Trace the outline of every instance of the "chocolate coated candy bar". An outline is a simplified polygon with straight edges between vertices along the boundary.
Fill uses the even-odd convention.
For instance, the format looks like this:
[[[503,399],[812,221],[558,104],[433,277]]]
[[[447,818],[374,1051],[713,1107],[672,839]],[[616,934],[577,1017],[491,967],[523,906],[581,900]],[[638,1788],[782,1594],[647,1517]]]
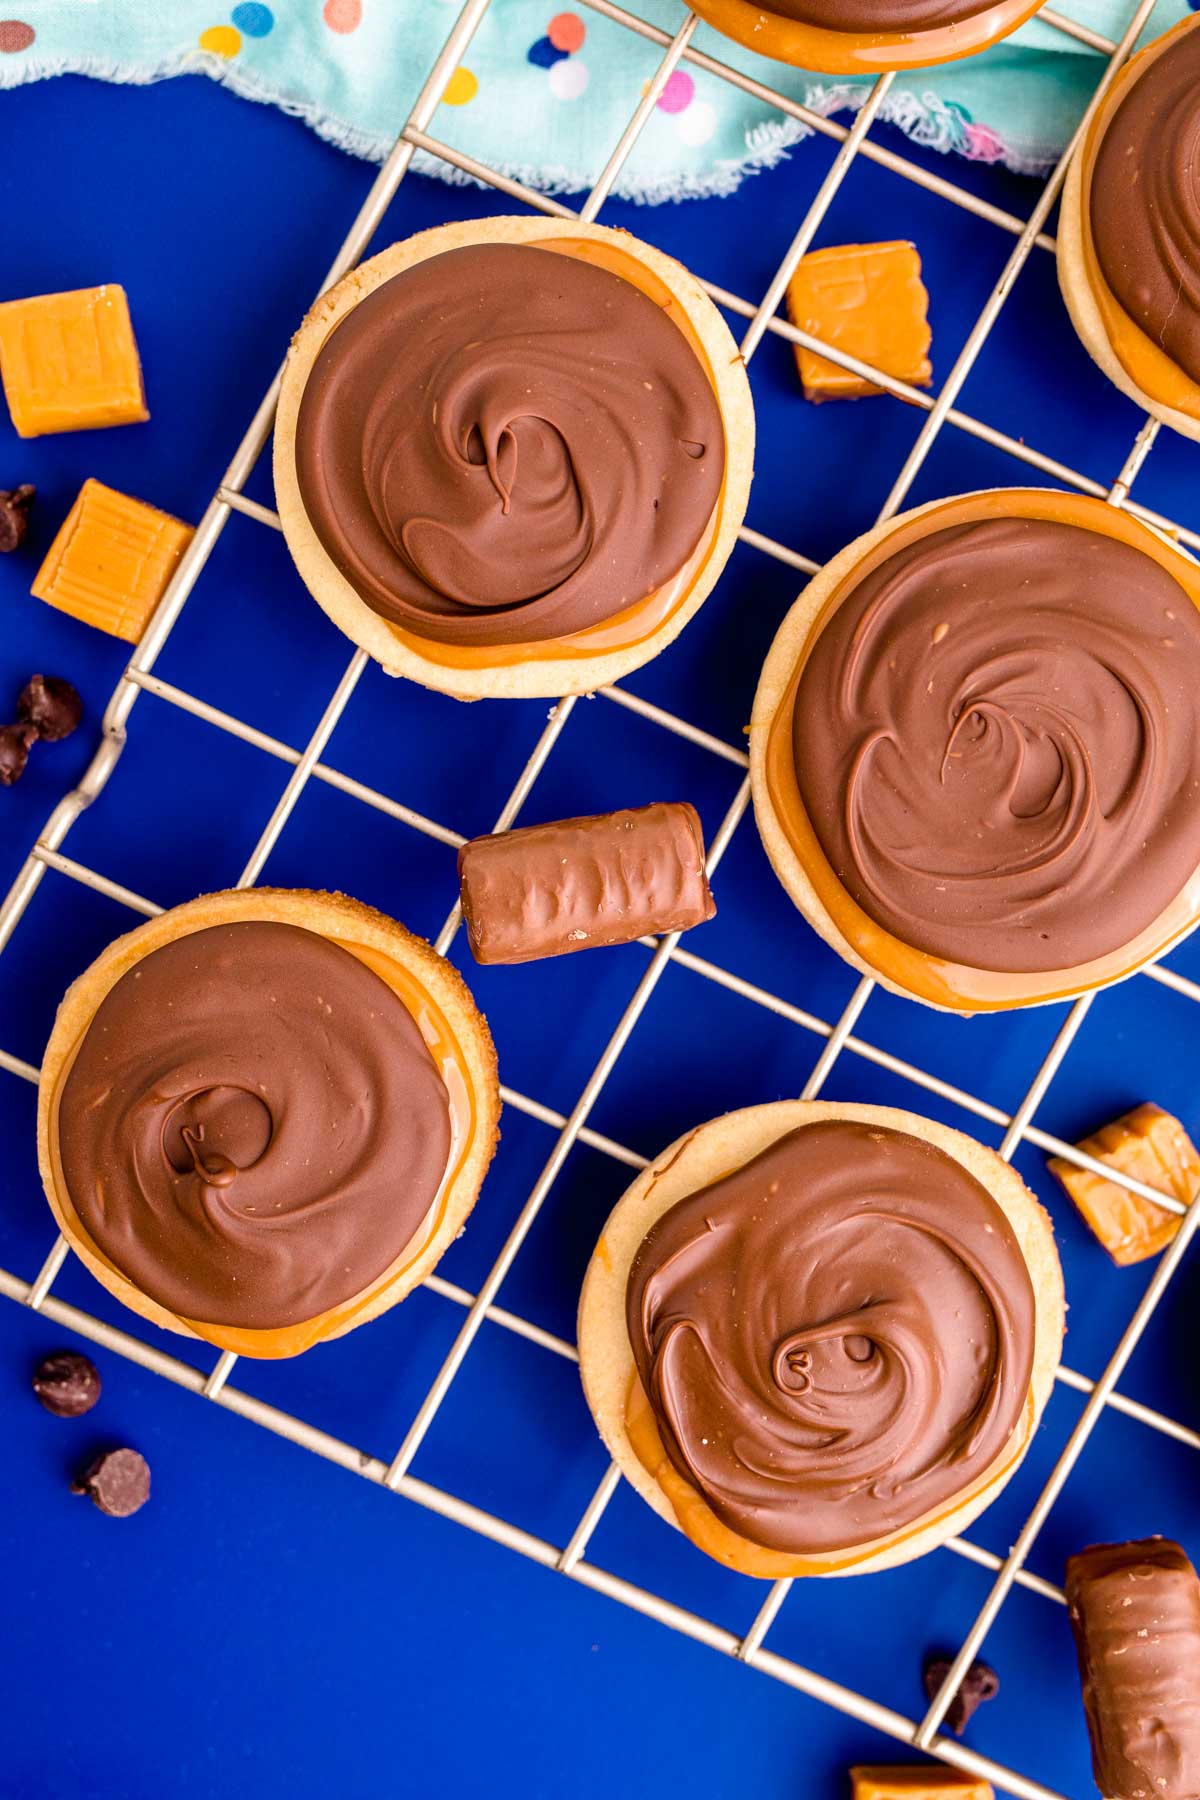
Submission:
[[[1169,1539],[1155,1538],[1138,1542],[1089,1548],[1068,1559],[1065,1587],[1078,1656],[1096,1781],[1106,1800],[1192,1800],[1200,1794],[1200,1579],[1181,1546]]]
[[[657,803],[645,807],[562,821],[479,838],[461,847],[458,858],[463,908],[472,953],[479,963],[517,963],[598,946],[630,942],[645,934],[685,929],[712,918],[715,908],[706,878],[701,824],[693,807],[686,803]]]

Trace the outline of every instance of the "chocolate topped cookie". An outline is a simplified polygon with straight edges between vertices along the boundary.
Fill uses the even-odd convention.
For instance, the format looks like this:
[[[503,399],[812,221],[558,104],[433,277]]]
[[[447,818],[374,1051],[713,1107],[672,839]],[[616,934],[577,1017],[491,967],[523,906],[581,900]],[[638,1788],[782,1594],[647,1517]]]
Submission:
[[[572,635],[624,611],[674,578],[698,547],[721,489],[726,456],[717,398],[694,351],[667,314],[632,283],[598,266],[533,245],[484,242],[431,256],[373,289],[328,337],[305,384],[296,427],[296,472],[306,511],[332,560],[374,612],[423,636],[448,644],[517,646]]]
[[[342,628],[390,669],[459,696],[587,691],[641,664],[676,635],[713,585],[737,534],[749,487],[754,432],[748,385],[734,343],[710,300],[680,266],[627,234],[595,226],[537,219],[497,219],[440,227],[403,242],[363,265],[319,301],[292,345],[281,397],[274,466],[280,514],[289,546],[312,593]]]
[[[61,1089],[57,1137],[63,1177],[80,1223],[99,1249],[151,1298],[183,1317],[260,1330],[298,1323],[345,1301],[375,1280],[411,1242],[429,1213],[447,1168],[452,1134],[448,1091],[411,1011],[382,978],[345,948],[303,927],[271,921],[242,920],[189,933],[151,952],[120,978],[93,1016]]]
[[[491,1040],[460,979],[428,946],[372,910],[337,896],[252,890],[216,895],[173,910],[115,943],[74,985],[61,1008],[42,1069],[39,1146],[48,1197],[72,1246],[117,1296],[155,1322],[251,1355],[283,1356],[352,1327],[402,1297],[434,1264],[469,1212],[494,1144],[498,1102]]]
[[[633,1257],[626,1294],[626,1318],[634,1360],[668,1457],[728,1528],[762,1546],[797,1555],[850,1549],[902,1529],[947,1502],[987,1471],[1016,1431],[1026,1404],[1033,1359],[1034,1295],[1025,1261],[1004,1213],[982,1184],[953,1158],[923,1139],[873,1123],[835,1117],[796,1127],[736,1171],[680,1200],[652,1226]]]
[[[955,1533],[987,1504],[1018,1465],[1052,1382],[1062,1334],[1062,1289],[1049,1222],[1013,1171],[980,1145],[913,1115],[880,1108],[783,1101],[714,1119],[664,1151],[628,1191],[605,1226],[585,1279],[578,1342],[585,1388],[602,1435],[632,1485],[712,1556],[746,1573],[768,1576],[862,1572],[911,1559]]]
[[[963,497],[904,515],[850,546],[814,579],[781,629],[760,683],[751,733],[757,820],[778,873],[812,924],[850,960],[901,992],[960,1011],[1028,1004],[1084,990],[1130,973],[1192,928],[1200,915],[1200,586],[1193,565],[1148,530],[1098,502],[1031,489]]]
[[[1200,128],[1200,21],[1189,17],[1133,58],[1113,83],[1072,163],[1064,193],[1058,243],[1059,279],[1071,316],[1088,350],[1117,386],[1148,411],[1187,436],[1200,438],[1200,192],[1195,175],[1195,149]]]

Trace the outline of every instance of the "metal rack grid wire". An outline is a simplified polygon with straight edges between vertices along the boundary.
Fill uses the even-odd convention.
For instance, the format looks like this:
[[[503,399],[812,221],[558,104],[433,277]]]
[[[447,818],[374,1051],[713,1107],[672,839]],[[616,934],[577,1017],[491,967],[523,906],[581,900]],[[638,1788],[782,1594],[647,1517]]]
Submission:
[[[1025,221],[869,138],[893,77],[878,76],[849,127],[826,118],[693,46],[697,17],[689,11],[674,36],[609,0],[583,0],[589,8],[660,48],[662,59],[579,212],[454,150],[429,132],[436,107],[492,0],[465,0],[394,147],[327,274],[322,291],[358,262],[419,149],[538,212],[566,218],[596,219],[675,65],[686,60],[839,144],[833,160],[766,292],[756,304],[700,278],[714,301],[747,322],[740,348],[747,365],[767,331],[810,348],[915,406],[927,415],[878,516],[883,521],[899,511],[937,436],[947,426],[982,440],[1064,486],[1103,498],[1197,549],[1200,535],[1134,502],[1130,491],[1159,431],[1147,418],[1116,478],[1107,485],[974,418],[954,404],[1022,268],[1033,253],[1055,249],[1046,227],[1075,144],[1148,19],[1154,0],[1139,0],[1116,44],[1047,7],[1041,20],[1103,53],[1102,73],[1085,118]],[[208,1374],[54,1296],[53,1284],[69,1252],[60,1236],[31,1280],[0,1269],[0,1293],[207,1400],[859,1720],[1025,1800],[1063,1800],[1035,1779],[983,1756],[939,1732],[950,1699],[1015,1584],[1061,1605],[1062,1591],[1024,1566],[1039,1532],[1106,1407],[1197,1450],[1200,1433],[1118,1392],[1117,1383],[1200,1223],[1199,1207],[1186,1208],[1131,1178],[1116,1176],[1129,1190],[1184,1216],[1099,1379],[1062,1367],[1057,1381],[1088,1398],[1009,1554],[1004,1560],[969,1540],[955,1539],[945,1548],[993,1572],[993,1582],[939,1692],[922,1719],[912,1719],[768,1649],[765,1641],[791,1583],[773,1583],[749,1629],[740,1636],[588,1561],[587,1547],[621,1479],[610,1465],[564,1547],[548,1542],[412,1475],[411,1465],[485,1319],[561,1358],[576,1359],[574,1345],[496,1303],[502,1283],[576,1141],[636,1171],[647,1159],[587,1125],[593,1108],[662,974],[672,963],[786,1019],[822,1043],[801,1097],[816,1097],[839,1055],[859,1057],[1003,1129],[1001,1155],[1010,1159],[1022,1141],[1095,1171],[1093,1159],[1034,1124],[1035,1114],[1087,1014],[1091,995],[1072,1004],[1026,1093],[1011,1114],[872,1043],[855,1030],[875,984],[862,978],[838,1019],[829,1022],[681,947],[677,933],[642,940],[652,957],[569,1116],[505,1086],[503,1100],[558,1133],[553,1150],[476,1294],[434,1274],[424,1285],[465,1312],[461,1328],[389,1464],[231,1385],[235,1355],[222,1352]],[[938,394],[917,390],[795,328],[776,314],[788,280],[857,157],[870,159],[1015,238],[1007,262]],[[147,917],[162,908],[62,851],[72,826],[117,769],[133,706],[144,691],[282,762],[291,771],[237,884],[253,886],[309,781],[318,781],[444,844],[457,847],[463,836],[323,761],[323,752],[367,664],[364,651],[352,655],[309,741],[299,750],[154,675],[153,666],[233,511],[278,530],[277,516],[241,492],[272,430],[279,374],[255,414],[160,604],[107,705],[100,745],[79,786],[53,811],[0,908],[0,954],[51,869]],[[746,752],[618,687],[602,690],[605,698],[745,771]],[[555,707],[493,828],[512,826],[577,704],[571,697]],[[746,774],[709,849],[708,868],[713,876],[750,799]],[[794,570],[810,575],[819,566],[803,554],[745,527],[742,542]],[[1160,983],[1185,1001],[1200,1002],[1200,986],[1166,967],[1151,967],[1133,979]],[[36,1084],[37,1068],[0,1048],[0,1071]],[[456,905],[435,941],[446,954],[462,921]]]

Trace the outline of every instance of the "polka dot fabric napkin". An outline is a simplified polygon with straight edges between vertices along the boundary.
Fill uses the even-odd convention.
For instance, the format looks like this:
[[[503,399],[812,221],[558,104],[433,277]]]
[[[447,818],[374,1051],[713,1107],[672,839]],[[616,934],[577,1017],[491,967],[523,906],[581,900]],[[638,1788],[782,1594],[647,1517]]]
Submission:
[[[173,0],[0,0],[19,12],[0,19],[0,87],[69,71],[126,82],[146,82],[185,72],[206,72],[247,96],[277,103],[347,150],[375,160],[385,155],[458,11],[457,0]],[[493,0],[433,120],[432,133],[507,173],[559,193],[585,189],[599,172],[661,56],[661,48],[585,6],[560,11],[551,0]],[[918,142],[1033,173],[1051,163],[1067,141],[1097,77],[1096,55],[1035,19],[1005,44],[967,61],[905,77],[891,91],[882,112]],[[807,130],[715,78],[681,64],[671,77],[616,186],[618,194],[648,202],[731,192],[747,174],[778,160]],[[695,45],[827,114],[858,105],[866,88],[770,64],[701,26]],[[1122,35],[1135,0],[1058,0],[1075,18],[1112,38]],[[680,0],[623,0],[635,15],[673,34],[686,15]],[[1188,12],[1187,0],[1160,0],[1147,35],[1156,35]],[[417,165],[454,180],[444,163],[425,157]]]

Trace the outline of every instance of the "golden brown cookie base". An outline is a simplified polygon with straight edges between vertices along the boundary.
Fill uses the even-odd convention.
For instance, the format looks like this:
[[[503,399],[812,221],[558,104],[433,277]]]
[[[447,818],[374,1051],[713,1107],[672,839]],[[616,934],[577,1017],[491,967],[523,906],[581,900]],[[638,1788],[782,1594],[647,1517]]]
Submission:
[[[998,1464],[948,1511],[857,1550],[804,1559],[769,1551],[736,1535],[718,1521],[697,1492],[672,1471],[675,1482],[690,1494],[686,1513],[688,1534],[726,1565],[756,1576],[861,1574],[891,1567],[921,1556],[965,1529],[993,1500],[1018,1467],[1052,1387],[1060,1355],[1064,1321],[1062,1277],[1049,1218],[1010,1166],[967,1136],[900,1109],[785,1100],[734,1112],[700,1126],[671,1145],[636,1179],[609,1216],[587,1270],[579,1308],[578,1345],[584,1390],[601,1436],[624,1476],[661,1517],[678,1526],[681,1522],[663,1486],[634,1450],[627,1424],[627,1404],[635,1373],[625,1318],[626,1285],[633,1257],[654,1222],[678,1201],[746,1163],[790,1130],[824,1119],[846,1119],[875,1124],[923,1138],[959,1162],[983,1184],[1010,1221],[1029,1269],[1036,1302],[1036,1335],[1029,1404],[1020,1443],[1008,1446]]]
[[[1200,28],[1200,19],[1188,17],[1145,48],[1124,67],[1092,121],[1086,137],[1071,162],[1063,194],[1057,238],[1057,266],[1060,289],[1078,335],[1095,362],[1117,388],[1147,412],[1186,437],[1200,441],[1200,389],[1126,313],[1104,281],[1092,247],[1090,224],[1091,174],[1103,132],[1135,79],[1182,33]]]
[[[318,300],[294,338],[284,372],[275,429],[274,472],[278,511],[291,554],[309,591],[339,628],[390,672],[458,698],[555,697],[588,692],[612,682],[649,661],[676,638],[713,588],[733,547],[745,513],[753,469],[754,414],[744,365],[722,317],[695,280],[680,264],[627,233],[574,220],[500,217],[442,225],[399,242],[358,267]],[[635,258],[670,294],[710,373],[725,429],[726,472],[710,535],[692,560],[696,568],[682,597],[657,618],[653,596],[621,621],[608,621],[599,640],[605,647],[590,652],[568,639],[505,647],[486,656],[427,641],[390,623],[369,607],[330,559],[305,513],[295,469],[295,428],[305,382],[331,330],[373,289],[418,262],[455,248],[482,243],[552,244],[556,240],[588,241]]]
[[[1042,0],[999,0],[985,11],[954,26],[914,32],[883,31],[870,33],[837,31],[811,26],[773,12],[751,0],[695,0],[694,10],[713,27],[740,44],[774,60],[824,73],[860,75],[925,67],[969,57],[1010,34],[1035,13]]]
[[[163,1329],[198,1337],[239,1354],[263,1358],[285,1357],[342,1334],[391,1308],[426,1277],[465,1224],[494,1151],[500,1107],[496,1057],[487,1025],[457,971],[421,939],[378,911],[343,895],[300,890],[257,888],[219,892],[176,907],[113,942],[72,984],[61,1003],[42,1064],[38,1114],[39,1162],[46,1194],[61,1231],[76,1254],[107,1290],[133,1311]],[[462,1105],[467,1126],[432,1214],[433,1229],[415,1255],[407,1247],[395,1264],[362,1293],[306,1322],[271,1330],[239,1329],[178,1317],[143,1293],[99,1251],[78,1219],[63,1180],[57,1152],[56,1110],[63,1082],[96,1010],[116,982],[141,959],[174,939],[214,926],[251,919],[283,923],[310,930],[352,952],[395,988],[402,1000],[419,988],[453,1052],[453,1063],[463,1090],[451,1102]],[[428,1042],[428,1021],[416,1020]]]
[[[814,576],[783,621],[764,665],[754,703],[750,736],[751,774],[756,822],[767,853],[783,886],[815,931],[849,964],[893,992],[939,1009],[966,1015],[1050,1003],[1123,980],[1168,951],[1200,923],[1200,870],[1164,915],[1117,952],[1073,968],[1026,975],[981,970],[938,959],[901,942],[858,907],[832,871],[804,814],[791,760],[791,711],[798,675],[809,646],[834,607],[866,573],[904,545],[943,528],[980,518],[1031,517],[1074,524],[1130,543],[1162,563],[1200,606],[1200,571],[1167,540],[1125,512],[1092,498],[1048,489],[996,489],[933,502],[897,516],[851,543]]]

